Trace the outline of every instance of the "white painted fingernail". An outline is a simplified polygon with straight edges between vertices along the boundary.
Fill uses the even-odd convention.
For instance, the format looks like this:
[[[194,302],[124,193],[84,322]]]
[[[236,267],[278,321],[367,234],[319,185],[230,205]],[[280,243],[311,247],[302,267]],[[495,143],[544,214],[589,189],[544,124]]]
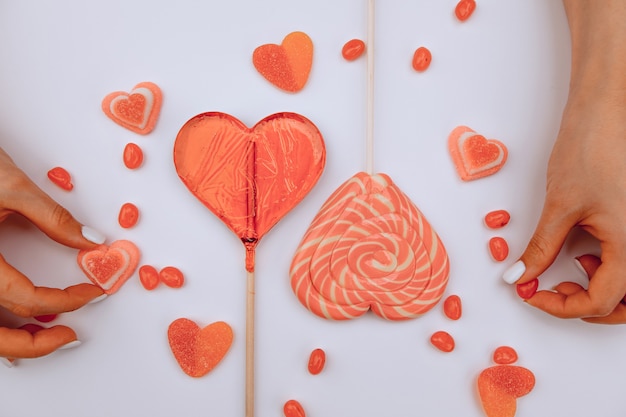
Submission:
[[[91,300],[88,304],[94,304],[99,302],[107,298],[108,296],[109,295],[105,293]]]
[[[577,257],[576,256],[573,260],[574,264],[577,268],[584,276],[584,277],[588,277],[587,271],[586,271]]]
[[[10,358],[0,357],[0,362],[2,362],[7,368],[11,368],[14,367],[14,360],[8,359]]]
[[[83,237],[91,242],[98,244],[103,244],[106,240],[106,236],[98,231],[92,228],[87,226],[83,226],[81,230]]]
[[[81,343],[79,340],[74,340],[58,348],[58,350],[64,350],[73,348],[77,347],[82,344]]]
[[[502,278],[506,283],[511,284],[515,283],[522,276],[526,270],[525,264],[520,260],[515,263],[511,266],[503,273]]]

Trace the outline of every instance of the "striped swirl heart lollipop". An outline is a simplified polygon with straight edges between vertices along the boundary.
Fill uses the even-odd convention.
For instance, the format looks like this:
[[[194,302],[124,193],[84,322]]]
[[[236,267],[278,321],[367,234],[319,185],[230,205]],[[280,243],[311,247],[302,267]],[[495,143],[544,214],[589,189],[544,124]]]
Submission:
[[[309,310],[324,318],[339,320],[356,318],[371,309],[377,315],[390,320],[400,320],[418,317],[436,305],[445,290],[449,274],[448,256],[439,237],[415,204],[384,174],[357,173],[334,192],[325,203],[307,231],[292,261],[290,273],[292,288],[299,299]]]

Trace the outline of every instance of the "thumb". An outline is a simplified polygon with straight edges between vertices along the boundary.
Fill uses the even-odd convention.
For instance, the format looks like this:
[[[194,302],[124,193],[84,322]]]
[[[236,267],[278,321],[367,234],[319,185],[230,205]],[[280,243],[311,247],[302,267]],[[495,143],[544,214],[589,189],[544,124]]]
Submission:
[[[510,266],[503,274],[502,279],[509,284],[517,283],[519,284],[527,282],[541,275],[554,261],[561,249],[570,230],[576,225],[577,221],[576,217],[564,211],[556,205],[545,205],[542,213],[535,231],[528,244],[525,250],[517,262]]]
[[[21,214],[27,218],[44,233],[52,239],[64,245],[78,249],[87,249],[92,247],[96,244],[103,244],[106,238],[103,234],[92,228],[83,225],[74,218],[68,210],[63,207],[42,191],[37,189],[30,197],[27,204],[23,204],[18,211]]]

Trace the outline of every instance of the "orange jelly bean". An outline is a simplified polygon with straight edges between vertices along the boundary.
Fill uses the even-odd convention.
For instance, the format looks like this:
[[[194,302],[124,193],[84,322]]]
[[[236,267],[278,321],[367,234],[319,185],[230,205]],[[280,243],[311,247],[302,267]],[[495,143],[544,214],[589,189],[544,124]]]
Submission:
[[[463,22],[467,20],[473,13],[476,7],[476,3],[475,0],[462,0],[455,6],[455,14],[458,19]]]
[[[326,358],[325,351],[319,348],[317,348],[311,352],[308,364],[308,369],[311,374],[316,375],[320,373],[323,369],[325,365]]]
[[[159,273],[153,266],[149,265],[144,265],[139,268],[138,274],[139,272],[139,278],[141,283],[146,290],[151,290],[155,289],[158,285],[160,281]]]
[[[163,283],[169,287],[174,288],[179,288],[183,286],[184,282],[184,274],[177,268],[172,266],[168,266],[164,268],[159,272],[160,278]]]
[[[518,357],[517,353],[515,349],[509,346],[501,346],[495,349],[493,356],[493,359],[496,364],[505,365],[513,364],[517,361]]]
[[[358,39],[353,39],[345,43],[342,49],[342,54],[343,58],[349,61],[353,61],[357,59],[362,56],[365,50],[366,45],[362,40]]]
[[[126,203],[121,206],[118,217],[118,221],[121,227],[126,228],[130,228],[134,226],[137,222],[139,217],[139,211],[137,207],[132,203]]]
[[[421,72],[425,71],[429,67],[432,60],[432,56],[430,51],[425,47],[420,47],[415,51],[412,62],[412,66],[416,71]]]
[[[489,240],[489,249],[493,259],[499,262],[503,261],[507,258],[509,253],[509,249],[508,244],[504,238],[500,237],[494,237]]]
[[[525,300],[531,298],[536,292],[538,288],[539,282],[537,278],[532,280],[525,283],[516,285],[516,292],[521,298]]]
[[[144,157],[142,149],[138,145],[134,143],[128,143],[125,147],[123,153],[123,160],[126,167],[130,169],[135,169],[141,166],[143,162]]]
[[[287,401],[284,405],[283,409],[285,417],[307,417],[302,406],[297,400],[292,400]]]
[[[444,313],[449,319],[453,320],[457,320],[461,317],[462,313],[462,306],[460,297],[457,295],[451,295],[445,299],[443,307]]]
[[[455,346],[455,342],[452,336],[448,333],[444,331],[437,331],[431,336],[430,340],[432,345],[438,349],[444,352],[450,352],[454,350]]]
[[[505,226],[509,223],[510,219],[510,214],[505,210],[497,210],[489,212],[485,216],[484,221],[486,226],[492,229],[496,229],[501,228]]]
[[[61,167],[55,167],[48,171],[47,175],[51,182],[63,189],[67,191],[72,191],[73,187],[71,176],[67,170]]]

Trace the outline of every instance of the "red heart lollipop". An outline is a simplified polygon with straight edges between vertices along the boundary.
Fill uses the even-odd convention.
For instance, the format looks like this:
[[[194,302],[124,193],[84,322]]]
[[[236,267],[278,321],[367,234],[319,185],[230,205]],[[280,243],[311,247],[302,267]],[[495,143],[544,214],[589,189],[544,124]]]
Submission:
[[[325,148],[322,136],[314,124],[304,117],[293,113],[281,113],[268,116],[250,129],[234,117],[224,113],[210,112],[195,116],[182,127],[176,139],[174,150],[174,161],[179,177],[194,195],[229,227],[242,241],[246,247],[248,255],[246,265],[248,272],[254,269],[253,251],[259,240],[288,212],[299,203],[313,187],[321,175],[325,162]]]
[[[259,240],[311,190],[321,175],[325,162],[325,148],[322,136],[314,124],[302,116],[292,113],[280,113],[268,116],[250,129],[231,115],[215,112],[198,114],[188,121],[180,130],[174,146],[174,161],[178,175],[191,192],[232,230],[244,243],[246,250],[247,288],[246,337],[246,415],[251,417],[254,413],[254,282],[254,252]]]

